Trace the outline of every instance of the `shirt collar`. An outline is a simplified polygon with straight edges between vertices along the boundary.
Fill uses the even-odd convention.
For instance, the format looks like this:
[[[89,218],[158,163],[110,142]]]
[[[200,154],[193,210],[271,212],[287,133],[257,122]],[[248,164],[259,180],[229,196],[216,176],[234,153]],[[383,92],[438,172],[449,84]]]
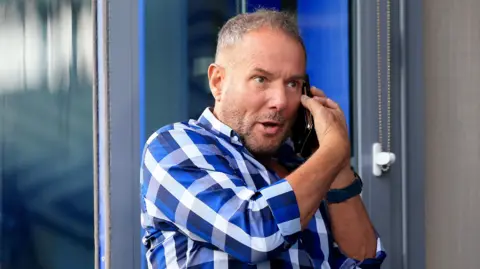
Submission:
[[[213,108],[207,107],[201,115],[197,121],[198,125],[215,134],[224,138],[228,140],[233,144],[242,145],[240,140],[240,136],[230,127],[219,120],[217,118],[212,112]]]

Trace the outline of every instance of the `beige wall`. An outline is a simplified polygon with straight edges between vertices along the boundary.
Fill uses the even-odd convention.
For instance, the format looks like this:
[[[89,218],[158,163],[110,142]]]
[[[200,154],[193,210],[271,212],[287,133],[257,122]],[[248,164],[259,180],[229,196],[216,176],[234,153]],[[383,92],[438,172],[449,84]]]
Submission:
[[[426,216],[427,268],[479,268],[480,248],[480,44],[480,0],[424,0],[425,70],[426,100],[426,171]]]

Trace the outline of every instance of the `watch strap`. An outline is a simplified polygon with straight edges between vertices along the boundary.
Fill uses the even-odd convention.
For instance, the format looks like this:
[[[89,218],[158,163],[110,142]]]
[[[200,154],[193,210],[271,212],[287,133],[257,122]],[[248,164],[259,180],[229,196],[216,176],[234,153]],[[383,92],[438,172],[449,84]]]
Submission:
[[[355,196],[359,195],[362,191],[363,187],[363,183],[360,177],[355,172],[355,178],[353,182],[348,186],[342,189],[332,189],[327,192],[326,199],[328,203],[340,203],[345,201]]]

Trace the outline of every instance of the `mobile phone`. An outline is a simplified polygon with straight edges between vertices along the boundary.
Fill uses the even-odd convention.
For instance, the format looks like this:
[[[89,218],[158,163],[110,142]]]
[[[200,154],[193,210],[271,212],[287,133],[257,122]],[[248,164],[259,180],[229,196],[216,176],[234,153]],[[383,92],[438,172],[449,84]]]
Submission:
[[[300,104],[297,114],[297,118],[292,128],[292,136],[291,136],[294,146],[295,153],[306,159],[317,149],[319,145],[314,126],[313,116],[308,109],[304,108],[302,104]],[[312,98],[309,79],[308,75],[306,75],[305,80],[302,86],[302,93]]]

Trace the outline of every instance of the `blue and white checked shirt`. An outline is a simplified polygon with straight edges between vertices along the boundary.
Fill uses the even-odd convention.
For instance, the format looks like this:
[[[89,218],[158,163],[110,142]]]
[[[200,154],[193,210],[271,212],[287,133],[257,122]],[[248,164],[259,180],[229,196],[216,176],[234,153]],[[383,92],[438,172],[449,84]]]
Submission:
[[[150,268],[210,268],[215,269],[238,268],[378,268],[386,255],[377,239],[377,257],[360,263],[342,255],[333,240],[330,230],[326,205],[322,205],[311,220],[306,229],[301,230],[299,209],[294,193],[289,183],[258,162],[246,149],[235,132],[216,118],[208,107],[198,120],[169,125],[160,129],[149,138],[144,149],[141,172],[142,226],[146,230],[143,242],[147,249],[146,257]],[[292,171],[300,164],[289,144],[285,143],[278,156],[280,162]]]

